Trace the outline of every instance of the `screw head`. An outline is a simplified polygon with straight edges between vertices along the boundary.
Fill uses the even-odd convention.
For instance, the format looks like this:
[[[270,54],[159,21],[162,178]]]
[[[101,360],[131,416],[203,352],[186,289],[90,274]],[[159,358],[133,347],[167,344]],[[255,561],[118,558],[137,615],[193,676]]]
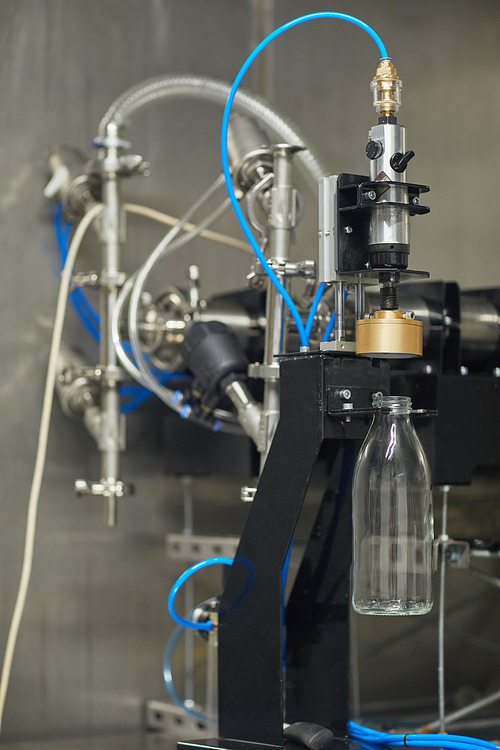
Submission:
[[[347,226],[344,228],[344,232],[347,234],[351,234],[353,232],[353,228],[351,226]]]
[[[366,193],[366,197],[371,201],[373,201],[377,198],[376,193],[374,190],[371,190]]]
[[[351,391],[348,389],[342,389],[339,394],[342,399],[349,400],[351,397]]]
[[[420,203],[419,197],[418,196],[414,196],[412,199],[412,204],[415,205],[419,205]]]

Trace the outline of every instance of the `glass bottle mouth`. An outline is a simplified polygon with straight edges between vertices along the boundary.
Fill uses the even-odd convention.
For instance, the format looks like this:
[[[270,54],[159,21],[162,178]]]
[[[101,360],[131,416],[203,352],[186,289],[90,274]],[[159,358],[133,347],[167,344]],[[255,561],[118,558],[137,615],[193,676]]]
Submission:
[[[393,396],[391,395],[385,396],[379,393],[373,395],[372,403],[374,407],[385,412],[394,413],[409,413],[412,407],[411,398],[407,396]]]

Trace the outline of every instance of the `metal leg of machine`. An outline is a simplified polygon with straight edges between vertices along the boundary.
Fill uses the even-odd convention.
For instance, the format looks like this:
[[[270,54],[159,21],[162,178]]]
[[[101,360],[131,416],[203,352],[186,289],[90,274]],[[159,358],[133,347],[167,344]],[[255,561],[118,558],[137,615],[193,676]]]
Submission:
[[[352,554],[352,515],[351,480],[354,462],[359,449],[356,441],[335,443],[337,452],[319,511],[287,606],[286,629],[286,716],[288,724],[299,722],[306,716],[310,722],[344,732],[349,715],[349,623],[350,601],[350,562]],[[335,644],[335,656],[332,655],[332,644]]]
[[[349,553],[350,536],[346,531],[350,524],[349,488],[354,449],[353,442],[363,438],[366,431],[365,417],[375,392],[389,392],[389,371],[387,363],[318,354],[292,356],[281,363],[280,420],[222,597],[219,615],[219,739],[179,744],[180,748],[200,746],[233,747],[234,741],[281,747],[284,715],[282,569],[319,450],[324,440],[331,440],[338,449],[339,456],[320,512],[328,528],[344,539],[343,547],[331,552],[328,533],[312,539],[306,553],[306,560],[315,561],[311,575],[316,587],[316,595],[309,595],[307,601],[322,633],[319,647],[311,653],[301,632],[297,615],[300,600],[305,593],[306,561],[294,590],[288,622],[293,636],[290,652],[290,712],[302,711],[305,691],[314,696],[326,691],[311,720],[317,720],[345,736],[347,720],[346,693],[348,641],[347,590]],[[355,414],[362,418],[346,419],[341,395],[347,383],[350,387]],[[333,571],[338,584],[326,610],[321,614],[321,602],[332,593],[330,575]],[[343,464],[342,481],[336,490],[340,464]],[[337,636],[333,639],[328,637],[333,630]]]

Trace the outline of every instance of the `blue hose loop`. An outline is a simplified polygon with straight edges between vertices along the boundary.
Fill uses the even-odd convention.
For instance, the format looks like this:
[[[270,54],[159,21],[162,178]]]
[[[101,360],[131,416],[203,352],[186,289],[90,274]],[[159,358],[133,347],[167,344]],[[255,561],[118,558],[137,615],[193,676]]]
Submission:
[[[218,564],[233,565],[233,559],[224,557],[215,557],[197,563],[186,570],[177,580],[171,590],[168,599],[168,609],[171,616],[178,624],[190,629],[198,630],[202,630],[210,632],[214,629],[214,625],[212,621],[208,621],[204,623],[196,623],[181,617],[177,613],[175,609],[175,600],[178,593],[185,581],[198,571],[206,567]]]
[[[325,11],[305,15],[292,20],[278,28],[265,38],[253,51],[241,68],[234,81],[227,100],[222,121],[221,146],[222,165],[229,197],[240,224],[258,259],[277,290],[283,297],[297,326],[301,341],[301,346],[309,348],[309,341],[306,330],[299,313],[291,297],[269,264],[250,228],[236,197],[230,171],[227,144],[229,121],[234,98],[244,76],[255,59],[273,40],[288,30],[310,20],[330,18],[347,21],[361,28],[368,33],[378,46],[382,60],[390,58],[381,39],[372,28],[358,18],[342,13]]]
[[[177,625],[169,639],[165,650],[163,664],[163,673],[165,685],[168,692],[175,704],[188,714],[199,721],[210,723],[216,723],[216,719],[200,713],[185,705],[178,694],[174,684],[171,664],[173,655],[179,639],[185,629],[181,625]]]

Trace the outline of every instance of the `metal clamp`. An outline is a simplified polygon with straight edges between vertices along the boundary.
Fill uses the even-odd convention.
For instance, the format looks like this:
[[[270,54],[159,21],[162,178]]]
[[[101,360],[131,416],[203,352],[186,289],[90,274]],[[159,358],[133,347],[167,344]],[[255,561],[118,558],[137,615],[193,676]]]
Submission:
[[[257,489],[257,487],[245,486],[241,488],[240,497],[241,501],[245,503],[250,503],[254,500]]]
[[[126,280],[127,276],[126,272],[118,271],[111,271],[107,270],[102,272],[101,276],[100,281],[101,286],[116,287],[122,287]]]
[[[79,374],[80,376],[85,377],[89,380],[94,382],[109,383],[123,382],[128,377],[123,369],[115,365],[111,365],[105,366],[97,365],[94,367],[89,367],[83,368]]]
[[[127,495],[133,495],[135,491],[134,485],[130,484],[124,484],[120,479],[113,482],[104,481],[96,482],[89,482],[85,480],[75,480],[75,492],[78,497],[90,496],[113,497],[121,498]]]
[[[128,275],[124,272],[116,271],[104,271],[100,274],[95,271],[90,271],[88,272],[76,272],[72,275],[71,286],[70,290],[87,286],[97,288],[102,286],[115,287],[122,287]]]
[[[266,364],[260,363],[253,363],[248,365],[248,377],[253,378],[273,379],[275,380],[279,379],[280,373],[280,367],[279,363]]]
[[[320,351],[329,352],[356,352],[356,342],[348,341],[330,341],[328,342],[320,342]]]
[[[86,286],[98,287],[100,284],[100,280],[99,273],[95,271],[91,271],[87,272],[75,272],[72,276],[71,281],[71,285],[70,290]]]
[[[439,538],[434,541],[434,567],[436,571],[438,568],[439,555],[445,554],[446,566],[454,568],[470,568],[470,543],[464,540],[445,539]]]
[[[305,260],[297,262],[286,261],[278,261],[271,258],[268,262],[273,271],[278,275],[287,276],[299,276],[305,278],[316,278],[316,262],[313,260]],[[265,276],[267,272],[258,260],[254,264],[251,275]]]
[[[93,160],[87,163],[86,170],[87,174],[92,177],[99,176],[105,177],[109,174],[112,173],[121,177],[128,177],[136,175],[140,175],[146,177],[150,175],[150,163],[143,160],[141,156],[136,154],[122,154],[114,158],[110,156],[102,159]],[[106,146],[106,148],[124,148],[127,146]],[[121,143],[127,143],[121,140]]]

